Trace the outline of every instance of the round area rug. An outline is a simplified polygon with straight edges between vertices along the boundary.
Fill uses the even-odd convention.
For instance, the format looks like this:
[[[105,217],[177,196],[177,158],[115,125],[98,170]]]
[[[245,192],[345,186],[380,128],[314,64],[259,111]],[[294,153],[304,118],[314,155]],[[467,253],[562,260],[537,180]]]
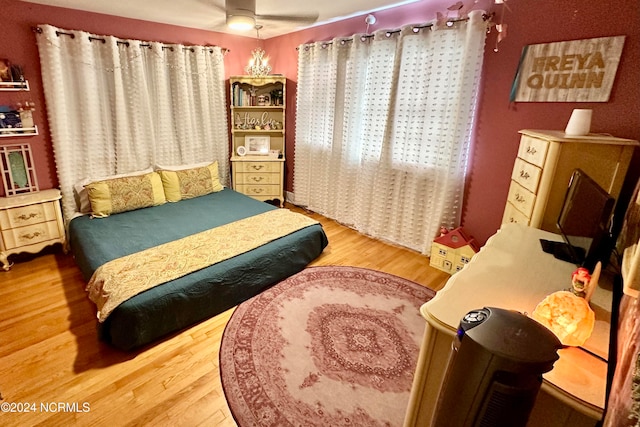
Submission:
[[[239,426],[285,426],[289,425],[346,426],[402,426],[425,325],[419,311],[420,306],[435,295],[434,291],[403,278],[372,270],[350,267],[310,267],[237,306],[224,332],[220,352],[220,369],[223,388],[231,411]]]

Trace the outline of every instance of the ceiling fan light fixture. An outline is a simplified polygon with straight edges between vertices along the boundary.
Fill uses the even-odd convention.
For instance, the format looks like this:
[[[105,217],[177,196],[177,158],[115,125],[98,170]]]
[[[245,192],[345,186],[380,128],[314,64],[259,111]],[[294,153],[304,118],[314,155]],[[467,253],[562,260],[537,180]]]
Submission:
[[[246,31],[250,30],[255,28],[255,20],[253,15],[248,10],[246,14],[240,11],[238,11],[233,14],[228,14],[226,22],[228,27],[233,30]]]

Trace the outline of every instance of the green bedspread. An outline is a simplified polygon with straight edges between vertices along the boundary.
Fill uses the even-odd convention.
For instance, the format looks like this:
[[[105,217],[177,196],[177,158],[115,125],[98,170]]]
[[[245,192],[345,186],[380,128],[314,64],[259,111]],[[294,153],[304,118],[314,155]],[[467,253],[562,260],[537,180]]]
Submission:
[[[101,338],[122,349],[127,350],[149,343],[165,335],[220,313],[255,295],[275,283],[301,270],[321,253],[328,242],[322,227],[318,224],[303,229],[230,259],[145,291],[120,304],[103,323],[99,324]],[[174,203],[117,214],[104,218],[79,217],[72,220],[69,227],[71,249],[87,282],[99,266],[111,260],[231,222],[277,208],[228,189],[220,192]]]

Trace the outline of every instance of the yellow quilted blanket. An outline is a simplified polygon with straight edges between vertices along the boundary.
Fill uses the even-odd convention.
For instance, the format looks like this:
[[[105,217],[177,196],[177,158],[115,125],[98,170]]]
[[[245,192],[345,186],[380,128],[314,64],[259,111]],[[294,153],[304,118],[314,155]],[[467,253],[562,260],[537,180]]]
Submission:
[[[98,306],[97,316],[100,322],[104,321],[117,306],[128,299],[148,289],[249,251],[284,236],[319,222],[302,215],[285,209],[276,209],[173,241],[113,260],[101,266],[95,271],[86,288],[90,299]]]

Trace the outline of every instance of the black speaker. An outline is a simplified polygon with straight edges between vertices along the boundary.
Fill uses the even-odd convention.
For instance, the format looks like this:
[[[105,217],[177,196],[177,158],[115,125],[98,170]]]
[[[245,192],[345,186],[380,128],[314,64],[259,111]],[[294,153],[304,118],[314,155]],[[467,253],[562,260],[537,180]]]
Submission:
[[[534,320],[516,311],[487,307],[467,313],[462,319],[453,343],[443,385],[439,396],[433,425],[437,427],[517,427],[526,425],[542,381],[542,374],[551,370],[558,357],[557,350],[563,346],[552,332]]]

